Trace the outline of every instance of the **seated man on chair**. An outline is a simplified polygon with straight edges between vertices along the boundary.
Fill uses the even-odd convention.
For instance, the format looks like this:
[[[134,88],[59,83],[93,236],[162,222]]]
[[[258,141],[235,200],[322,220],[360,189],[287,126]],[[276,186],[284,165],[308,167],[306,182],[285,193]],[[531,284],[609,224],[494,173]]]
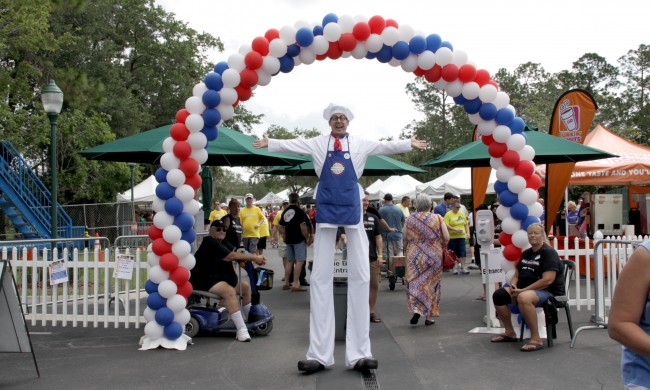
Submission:
[[[237,329],[236,339],[245,343],[251,339],[245,324],[244,316],[247,317],[251,304],[251,288],[249,283],[239,280],[233,266],[233,261],[251,261],[259,265],[264,265],[266,261],[263,256],[252,253],[240,253],[235,251],[236,248],[224,240],[227,228],[222,220],[216,220],[211,223],[208,236],[205,237],[195,254],[196,264],[191,273],[190,281],[195,290],[208,291],[221,297]],[[237,295],[241,287],[244,317],[242,313]]]
[[[531,247],[523,251],[515,272],[508,286],[494,291],[493,300],[497,314],[505,328],[505,333],[494,337],[491,341],[495,343],[517,341],[516,334],[511,319],[509,304],[516,304],[530,330],[531,337],[529,341],[521,347],[521,351],[527,352],[536,351],[543,348],[543,343],[539,334],[539,327],[536,308],[543,307],[544,303],[551,297],[565,295],[565,288],[564,277],[558,253],[549,244],[543,226],[539,223],[533,223],[527,228],[529,242]]]

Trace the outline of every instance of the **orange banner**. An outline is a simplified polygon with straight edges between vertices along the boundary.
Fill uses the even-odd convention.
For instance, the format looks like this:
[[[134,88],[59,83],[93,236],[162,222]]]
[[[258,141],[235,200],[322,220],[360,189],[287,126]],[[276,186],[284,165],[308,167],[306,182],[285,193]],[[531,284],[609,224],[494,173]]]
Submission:
[[[565,92],[557,101],[551,119],[549,130],[550,134],[578,143],[583,144],[596,112],[598,108],[596,102],[589,92],[579,89],[575,89]],[[564,196],[564,191],[569,183],[575,163],[560,163],[556,164],[548,164],[546,172],[546,223],[547,232],[551,229]]]
[[[471,167],[472,191],[473,207],[471,211],[476,210],[477,206],[485,202],[485,197],[491,173],[492,167],[488,166],[488,167]],[[475,125],[473,140],[477,140],[477,128]]]

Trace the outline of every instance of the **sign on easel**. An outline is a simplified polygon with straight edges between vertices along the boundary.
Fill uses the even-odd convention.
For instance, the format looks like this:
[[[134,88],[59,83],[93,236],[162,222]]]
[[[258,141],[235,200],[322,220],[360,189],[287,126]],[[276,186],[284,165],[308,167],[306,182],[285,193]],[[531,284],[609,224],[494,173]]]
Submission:
[[[31,352],[32,354],[37,374],[40,378],[40,374],[32,346],[30,338],[12,271],[10,263],[7,261],[0,260],[0,332],[3,336],[0,339],[0,352]]]

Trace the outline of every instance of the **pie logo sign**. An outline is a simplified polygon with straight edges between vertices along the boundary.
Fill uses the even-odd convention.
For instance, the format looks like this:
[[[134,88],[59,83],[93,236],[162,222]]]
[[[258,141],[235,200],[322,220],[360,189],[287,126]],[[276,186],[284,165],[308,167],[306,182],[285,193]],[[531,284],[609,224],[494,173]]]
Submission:
[[[330,169],[333,174],[338,175],[342,174],[344,172],[345,168],[342,163],[337,162],[333,164]]]

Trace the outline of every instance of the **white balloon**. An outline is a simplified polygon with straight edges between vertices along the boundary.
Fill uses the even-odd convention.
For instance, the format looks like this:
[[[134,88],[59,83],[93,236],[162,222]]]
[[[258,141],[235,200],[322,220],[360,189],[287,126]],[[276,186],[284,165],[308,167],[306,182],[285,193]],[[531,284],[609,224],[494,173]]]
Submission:
[[[504,92],[498,91],[500,92],[497,92],[496,96],[492,102],[496,107],[497,109],[501,109],[507,107],[509,103],[509,96]]]
[[[185,298],[182,295],[176,294],[171,297],[167,299],[166,306],[175,313],[185,310],[186,302]]]
[[[444,79],[440,78],[439,80],[433,83],[436,88],[440,90],[444,89],[447,83]]]
[[[314,37],[314,40],[311,46],[311,47],[314,51],[314,53],[318,55],[322,55],[326,53],[329,49],[329,43],[325,37],[321,35]]]
[[[461,50],[457,50],[453,52],[452,59],[452,63],[459,67],[459,68],[463,65],[467,64],[468,60],[468,55],[465,51]]]
[[[162,147],[164,152],[167,153],[171,153],[173,150],[173,146],[175,145],[176,141],[170,136],[171,137],[167,137],[163,142]]]
[[[520,134],[512,134],[506,143],[508,147],[509,150],[520,151],[526,144],[526,140],[524,136]]]
[[[488,120],[490,121],[484,121],[478,124],[477,130],[480,134],[485,135],[492,135],[494,130],[495,129],[497,125],[496,121],[492,120]]]
[[[502,257],[500,263],[501,267],[505,274],[506,275],[505,280],[506,283],[509,283],[514,275],[515,269],[515,262],[512,262]]]
[[[222,78],[223,86],[226,88],[233,88],[239,85],[241,80],[240,77],[239,71],[237,71],[233,69],[226,69],[222,74]]]
[[[355,22],[352,16],[350,15],[342,15],[338,17],[338,22],[337,22],[340,27],[341,31],[341,33],[349,33],[353,31],[354,26]]]
[[[472,124],[477,125],[483,122],[484,122],[479,113],[473,113],[475,114],[470,114],[469,113],[468,118]]]
[[[401,62],[401,66],[404,71],[410,73],[416,70],[418,65],[418,56],[412,53],[410,55]]]
[[[472,100],[478,97],[479,97],[480,89],[479,85],[475,82],[468,82],[463,85],[462,92],[463,96],[468,100]]]
[[[371,34],[365,43],[368,51],[371,52],[375,53],[379,51],[383,46],[383,42],[381,36],[377,34]]]
[[[539,196],[537,191],[531,188],[525,188],[525,189],[518,193],[518,201],[521,203],[527,205],[530,209],[530,206],[534,203],[536,203]]]
[[[187,99],[186,98],[185,107],[190,113],[191,114],[200,114],[204,111],[205,107],[203,103],[201,98],[196,96],[192,96]]]
[[[154,252],[150,251],[151,252],[147,252],[147,261],[148,265],[152,267],[155,266],[159,265],[160,257],[161,256],[156,255]]]
[[[294,63],[294,67],[296,67],[302,64],[302,62],[299,55],[298,56],[292,57],[292,59]]]
[[[168,172],[166,176],[167,183],[174,187],[178,187],[182,185],[185,181],[185,174],[179,169],[173,169],[169,171]]]
[[[185,325],[189,322],[191,317],[190,312],[186,309],[174,313],[174,322],[176,322],[184,326]]]
[[[510,216],[510,207],[504,206],[505,205],[501,205],[497,207],[497,211],[496,212],[497,216],[500,220],[504,220],[506,218]]]
[[[480,100],[485,103],[493,102],[497,95],[498,90],[497,89],[494,85],[490,84],[485,84],[483,87],[482,85],[479,95]]]
[[[517,113],[517,111],[515,107],[513,105],[509,104],[506,108],[507,109],[511,111],[512,111],[513,117],[516,117]]]
[[[165,202],[164,200],[157,197],[155,197],[152,203],[152,209],[157,213],[164,210],[164,206]]]
[[[515,169],[503,166],[496,170],[496,176],[498,180],[503,182],[505,183],[509,181],[511,177],[515,176],[514,170]]]
[[[498,170],[500,168],[504,166],[502,161],[501,158],[490,157],[490,165],[494,170]]]
[[[163,337],[164,331],[164,327],[160,325],[154,320],[153,321],[149,321],[145,326],[144,331],[145,335],[153,339],[157,339]]]
[[[195,160],[201,165],[205,164],[205,163],[208,159],[209,155],[206,149],[196,149],[191,152],[190,157],[191,158]]]
[[[312,28],[309,22],[305,20],[299,20],[294,23],[294,27],[296,30],[296,31],[301,29],[302,28]]]
[[[203,95],[208,89],[204,83],[202,82],[200,82],[193,87],[193,96],[200,97],[204,96]]]
[[[324,26],[323,31],[323,36],[330,42],[334,42],[339,40],[342,34],[341,27],[338,23],[331,22]]]
[[[399,40],[399,36],[398,31],[395,27],[390,26],[388,27],[387,27],[382,31],[381,36],[383,44],[387,45],[392,47]]]
[[[189,254],[188,255],[179,260],[179,265],[189,270],[193,269],[196,263],[196,260],[194,256],[195,255]]]
[[[353,58],[358,59],[364,59],[368,52],[366,48],[365,42],[357,41],[355,48],[353,49],[351,53]]]
[[[409,25],[400,25],[398,29],[398,39],[407,43],[414,37],[415,33],[414,28]]]
[[[257,69],[256,72],[258,76],[258,80],[257,85],[262,86],[266,86],[271,83],[272,77],[272,76],[263,70],[261,69]]]
[[[187,141],[193,149],[201,149],[206,147],[207,145],[207,140],[206,135],[201,132],[196,132],[198,133],[193,133],[189,135]]]
[[[285,55],[287,52],[287,46],[286,42],[279,38],[277,38],[272,40],[269,44],[269,52],[270,56],[276,57],[276,59],[281,57]]]
[[[448,83],[445,87],[445,89],[447,92],[451,97],[455,97],[459,96],[462,92],[463,88],[463,84],[462,82],[458,80],[454,80],[454,81]]]
[[[217,106],[217,110],[219,111],[221,115],[222,121],[224,121],[228,120],[234,116],[234,108],[231,104],[223,103],[223,102]]]
[[[287,46],[292,44],[296,42],[295,38],[297,30],[292,26],[287,25],[282,27],[279,32],[279,37],[284,41]]]
[[[544,212],[544,208],[540,203],[536,202],[535,202],[529,206],[529,215],[535,217],[540,218]]]
[[[175,225],[169,225],[163,229],[163,237],[166,242],[173,244],[181,240],[182,233],[179,227]]]
[[[157,228],[162,229],[166,228],[168,226],[173,224],[174,218],[173,216],[169,214],[165,211],[160,211],[155,214],[153,218],[153,223]]]
[[[525,145],[522,149],[518,151],[520,156],[520,160],[524,160],[533,161],[533,160],[535,156],[535,150],[529,145]]]
[[[390,66],[395,67],[399,67],[401,64],[401,60],[399,60],[395,58],[391,58],[388,63]]]
[[[184,203],[183,211],[190,214],[195,216],[199,211],[201,209],[202,205],[201,203],[193,199],[193,200]]]
[[[513,175],[508,181],[507,184],[510,191],[516,194],[518,194],[523,191],[526,187],[526,180],[522,177],[517,175]]]
[[[528,239],[527,231],[519,230],[512,234],[512,243],[517,247],[523,250],[530,246]]]
[[[194,199],[195,193],[194,189],[190,186],[186,184],[181,185],[183,186],[178,187],[175,191],[175,197],[182,201],[184,203]]]
[[[428,70],[432,68],[435,64],[436,61],[434,53],[428,50],[426,50],[420,54],[417,59],[417,63],[420,68],[424,70]]]
[[[166,152],[161,156],[160,160],[160,164],[165,170],[169,171],[173,169],[178,168],[180,164],[180,160],[172,153],[174,152]]]
[[[453,53],[449,48],[445,47],[441,47],[436,51],[435,56],[435,63],[442,67],[443,67],[451,63],[453,59]]]
[[[245,63],[245,59],[243,55],[239,53],[234,53],[229,56],[227,61],[228,63],[229,69],[234,71],[238,73],[242,71],[246,67]],[[222,76],[223,78],[223,73]]]
[[[181,240],[177,242],[172,244],[172,253],[176,255],[179,259],[184,257],[191,253],[191,248],[190,244],[186,241],[185,240]]]
[[[316,54],[311,50],[307,48],[303,48],[305,49],[302,49],[298,56],[302,62],[308,65],[314,63],[316,59]]]
[[[199,114],[190,114],[186,119],[185,124],[189,131],[192,133],[198,132],[202,130],[204,126],[204,122],[203,117]]]
[[[517,231],[521,229],[521,225],[519,221],[509,216],[502,220],[502,222],[501,226],[503,231],[509,234],[513,234]]]
[[[169,272],[168,272],[164,270],[158,265],[150,268],[148,272],[148,276],[151,281],[159,285],[162,281],[170,279],[169,278]]]
[[[495,141],[502,143],[506,143],[509,139],[511,136],[511,130],[508,126],[498,125],[494,130],[492,134],[492,138],[493,137]]]
[[[175,283],[171,280],[164,280],[159,284],[158,288],[158,292],[161,296],[165,298],[169,298],[173,297],[176,293],[177,291],[177,287]]]
[[[144,311],[143,314],[143,315],[147,322],[154,321],[155,319],[155,315],[156,311],[152,309],[147,306]]]

